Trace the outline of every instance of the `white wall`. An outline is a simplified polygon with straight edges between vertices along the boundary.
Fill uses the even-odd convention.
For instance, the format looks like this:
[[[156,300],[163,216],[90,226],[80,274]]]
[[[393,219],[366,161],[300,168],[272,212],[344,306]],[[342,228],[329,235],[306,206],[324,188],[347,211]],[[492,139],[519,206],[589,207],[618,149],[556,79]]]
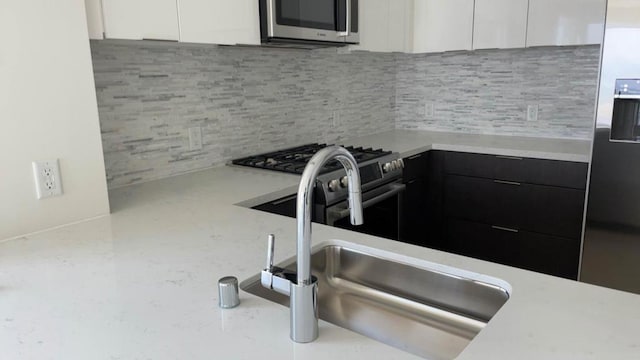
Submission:
[[[84,0],[1,0],[0,5],[0,123],[0,239],[11,237],[100,215],[108,214],[109,210],[99,124],[88,37]],[[59,158],[64,196],[37,201],[31,167],[32,160]]]

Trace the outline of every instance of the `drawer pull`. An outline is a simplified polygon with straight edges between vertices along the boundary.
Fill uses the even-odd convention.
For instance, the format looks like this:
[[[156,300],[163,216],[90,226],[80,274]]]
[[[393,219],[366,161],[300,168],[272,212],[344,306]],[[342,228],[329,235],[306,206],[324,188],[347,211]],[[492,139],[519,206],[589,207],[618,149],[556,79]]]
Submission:
[[[407,158],[408,160],[412,160],[422,157],[422,154],[416,154],[418,155],[414,155]]]
[[[497,230],[506,231],[516,233],[520,232],[519,231],[518,229],[515,229],[504,227],[492,225],[491,228]]]
[[[519,182],[510,181],[498,180],[494,180],[493,179],[494,183],[510,185],[519,186],[522,184]]]
[[[500,155],[496,155],[496,158],[502,159],[515,160],[523,160],[523,158],[521,157],[510,156]]]

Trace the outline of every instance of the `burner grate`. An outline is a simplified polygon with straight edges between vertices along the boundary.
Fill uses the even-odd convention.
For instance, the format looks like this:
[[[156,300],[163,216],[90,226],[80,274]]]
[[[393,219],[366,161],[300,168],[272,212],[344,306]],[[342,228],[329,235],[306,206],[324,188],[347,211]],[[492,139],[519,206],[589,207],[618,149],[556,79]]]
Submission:
[[[261,154],[238,159],[232,161],[233,164],[290,173],[301,174],[310,158],[318,151],[327,146],[326,144],[308,144],[277,151]],[[347,146],[349,147],[345,147],[354,157],[358,163],[360,163],[390,154],[392,152],[379,149]],[[320,172],[322,174],[334,171],[342,168],[338,161],[334,160],[326,164]]]

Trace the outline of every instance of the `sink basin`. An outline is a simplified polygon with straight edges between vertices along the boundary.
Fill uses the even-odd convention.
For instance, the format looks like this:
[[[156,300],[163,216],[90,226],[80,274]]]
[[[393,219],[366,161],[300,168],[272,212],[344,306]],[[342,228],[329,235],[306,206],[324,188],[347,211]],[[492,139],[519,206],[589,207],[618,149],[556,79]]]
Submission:
[[[312,250],[312,274],[319,278],[318,295],[319,318],[326,321],[411,353],[430,359],[454,359],[484,327],[509,298],[510,285],[502,280],[354,244],[335,241],[331,244],[320,245]],[[240,287],[245,291],[289,307],[289,298],[263,287],[258,274],[240,283]],[[297,260],[293,257],[277,266],[295,271]]]

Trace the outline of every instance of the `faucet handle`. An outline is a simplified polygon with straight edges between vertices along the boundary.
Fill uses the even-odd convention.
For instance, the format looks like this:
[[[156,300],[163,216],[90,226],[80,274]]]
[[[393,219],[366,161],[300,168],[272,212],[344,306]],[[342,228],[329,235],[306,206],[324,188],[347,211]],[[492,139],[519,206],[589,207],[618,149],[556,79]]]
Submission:
[[[267,257],[266,270],[268,271],[272,271],[273,267],[274,256],[275,246],[275,235],[273,234],[269,234],[268,237]]]

